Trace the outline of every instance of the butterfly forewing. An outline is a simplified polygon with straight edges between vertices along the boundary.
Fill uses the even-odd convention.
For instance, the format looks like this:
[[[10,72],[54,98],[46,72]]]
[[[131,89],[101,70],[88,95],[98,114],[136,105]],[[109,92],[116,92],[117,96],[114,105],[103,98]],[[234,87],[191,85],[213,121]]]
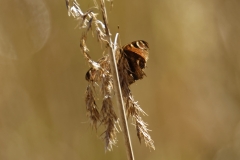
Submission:
[[[149,46],[147,42],[142,40],[137,40],[139,41],[134,41],[131,43],[124,46],[123,49],[125,53],[132,52],[134,57],[136,57],[138,60],[139,58],[144,60],[146,62],[148,60],[149,52]]]

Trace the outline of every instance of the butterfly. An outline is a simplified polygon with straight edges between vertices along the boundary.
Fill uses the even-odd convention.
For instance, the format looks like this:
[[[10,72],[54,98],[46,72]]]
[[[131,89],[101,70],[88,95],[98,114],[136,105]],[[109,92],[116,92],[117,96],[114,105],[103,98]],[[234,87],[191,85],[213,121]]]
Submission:
[[[119,52],[117,52],[117,64],[120,77],[123,81],[127,80],[129,85],[133,83],[137,80],[141,79],[146,75],[143,70],[146,66],[146,63],[148,59],[149,55],[149,45],[146,41],[142,40],[138,40],[130,43],[120,48]],[[98,73],[96,69],[92,68],[90,68],[87,73],[85,77],[87,81],[91,81],[95,78]],[[97,61],[100,65],[103,64],[106,59],[106,57],[104,57]]]
[[[138,41],[134,41],[122,47],[122,55],[123,53],[128,62],[129,67],[129,71],[128,74],[132,76],[135,79],[133,80],[138,80],[143,78],[143,76],[147,76],[146,75],[143,70],[146,66],[146,63],[148,59],[149,55],[149,45],[146,41],[142,40],[136,40]]]

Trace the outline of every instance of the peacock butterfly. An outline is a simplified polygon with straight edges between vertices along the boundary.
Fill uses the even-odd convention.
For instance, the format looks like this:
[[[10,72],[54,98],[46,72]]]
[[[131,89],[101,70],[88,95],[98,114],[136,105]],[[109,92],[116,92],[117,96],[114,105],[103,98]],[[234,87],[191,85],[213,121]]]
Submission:
[[[143,40],[139,40],[137,41],[133,41],[133,42],[122,47],[122,54],[124,54],[128,62],[129,67],[130,69],[128,73],[133,76],[134,80],[142,79],[145,74],[143,71],[143,70],[146,66],[146,63],[148,59],[149,55],[149,46],[147,42]]]
[[[128,75],[120,75],[121,78],[126,77],[125,80],[127,80],[129,85],[135,82],[135,81],[143,78],[143,76],[147,76],[146,75],[143,70],[146,66],[146,63],[148,59],[149,55],[149,45],[146,41],[142,40],[138,40],[130,43],[121,47],[119,54],[120,54],[120,58],[117,61],[118,65],[118,69],[126,70],[125,74],[126,73]],[[95,69],[94,68],[90,68],[86,74],[85,78],[86,78],[87,81],[92,81],[97,73]],[[100,63],[101,63],[102,60],[101,59],[97,62]]]

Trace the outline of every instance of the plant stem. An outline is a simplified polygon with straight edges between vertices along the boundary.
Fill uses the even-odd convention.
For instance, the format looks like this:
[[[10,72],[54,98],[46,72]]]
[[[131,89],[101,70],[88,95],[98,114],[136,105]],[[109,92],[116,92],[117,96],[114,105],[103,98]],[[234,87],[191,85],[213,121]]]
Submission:
[[[105,31],[108,38],[109,45],[110,59],[111,72],[113,77],[113,82],[115,90],[115,92],[118,104],[117,102],[117,104],[120,112],[120,116],[122,124],[124,137],[127,154],[128,160],[134,160],[134,156],[131,141],[128,126],[127,122],[126,117],[125,109],[123,100],[121,88],[119,80],[119,76],[116,61],[115,54],[117,50],[116,40],[115,39],[115,44],[112,43],[111,36],[108,26],[107,16],[105,4],[104,0],[100,0],[101,7],[103,19],[105,26]]]

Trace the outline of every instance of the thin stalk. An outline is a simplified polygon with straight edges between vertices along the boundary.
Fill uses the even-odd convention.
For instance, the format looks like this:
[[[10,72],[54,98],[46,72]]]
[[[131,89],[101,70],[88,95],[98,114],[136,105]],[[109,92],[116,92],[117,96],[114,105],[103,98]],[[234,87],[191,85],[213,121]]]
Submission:
[[[111,36],[108,25],[106,9],[104,0],[100,0],[101,7],[103,19],[105,26],[106,34],[108,38],[107,40],[108,40],[110,47],[109,46],[110,57],[110,61],[111,71],[113,78],[113,82],[115,90],[115,92],[117,100],[118,103],[117,103],[120,113],[121,120],[122,124],[124,137],[127,154],[128,160],[134,160],[134,156],[131,141],[128,126],[126,118],[126,114],[123,100],[121,88],[120,84],[118,71],[116,61],[115,54],[117,50],[116,41],[115,39],[115,44],[112,43]]]

